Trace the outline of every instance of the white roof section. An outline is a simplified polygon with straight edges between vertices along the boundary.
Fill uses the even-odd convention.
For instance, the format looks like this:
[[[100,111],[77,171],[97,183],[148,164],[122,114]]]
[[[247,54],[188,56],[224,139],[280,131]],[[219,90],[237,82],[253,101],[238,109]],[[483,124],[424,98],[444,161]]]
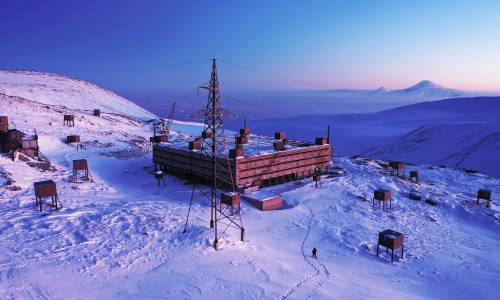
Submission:
[[[273,153],[277,152],[273,147],[273,143],[278,141],[271,137],[270,137],[251,134],[247,136],[248,140],[248,144],[243,144],[244,152],[244,156],[254,156]],[[158,144],[162,147],[167,147],[182,150],[188,150],[189,141],[193,141],[197,136],[188,135],[177,132],[171,132],[168,135],[169,142],[164,143],[164,142]],[[291,140],[288,145],[285,145],[285,150],[289,150],[301,148],[305,146],[312,146],[315,144]],[[226,150],[233,149],[235,148],[235,135],[226,133]],[[192,150],[196,152],[200,150]],[[298,145],[304,145],[302,147]]]

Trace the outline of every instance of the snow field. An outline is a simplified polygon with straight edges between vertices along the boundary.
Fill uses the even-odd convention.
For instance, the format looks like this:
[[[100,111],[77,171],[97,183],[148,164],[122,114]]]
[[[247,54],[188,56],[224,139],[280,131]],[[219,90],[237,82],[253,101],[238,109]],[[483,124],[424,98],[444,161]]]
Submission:
[[[264,213],[242,202],[242,216],[246,231],[246,242],[239,242],[239,232],[231,232],[221,242],[221,251],[212,249],[213,232],[208,228],[209,210],[207,203],[195,203],[187,234],[182,233],[192,185],[167,175],[166,185],[157,187],[154,179],[149,146],[150,126],[127,117],[112,115],[96,118],[83,111],[42,105],[20,98],[3,96],[0,101],[13,101],[8,110],[2,107],[0,114],[7,114],[20,130],[28,132],[35,126],[40,137],[41,151],[51,159],[56,171],[43,171],[30,167],[20,160],[13,162],[5,157],[0,157],[0,252],[0,299],[214,299],[343,299],[347,298],[396,299],[496,299],[499,293],[500,253],[498,196],[500,192],[500,180],[483,175],[425,165],[408,167],[419,171],[423,183],[418,185],[390,175],[373,160],[336,158],[336,164],[346,170],[345,177],[323,178],[317,190],[310,179],[267,188],[265,192],[282,194],[288,208]],[[48,209],[41,214],[34,206],[33,182],[51,178],[56,181],[63,208],[58,213]],[[405,258],[390,263],[388,254],[375,255],[378,232],[389,228],[405,233]],[[96,183],[72,183],[71,178],[71,160],[86,157]],[[389,212],[370,205],[375,188],[389,188],[393,194],[393,208]],[[475,192],[481,187],[492,188],[494,200],[490,209],[475,204]],[[412,189],[439,202],[437,207],[409,199],[408,194]],[[85,151],[76,151],[75,146],[63,143],[67,134],[81,134]],[[62,113],[76,113],[75,127],[62,127]],[[195,124],[174,124],[174,131],[200,132]],[[312,247],[318,248],[318,260],[310,257]],[[6,186],[9,179],[16,181]]]
[[[143,109],[131,102],[107,90],[101,88],[89,82],[71,78],[57,74],[28,71],[6,71],[0,70],[0,94],[19,97],[45,104],[66,107],[74,109],[85,109],[87,110],[100,109],[104,112],[121,114],[147,120],[155,118],[155,115]]]

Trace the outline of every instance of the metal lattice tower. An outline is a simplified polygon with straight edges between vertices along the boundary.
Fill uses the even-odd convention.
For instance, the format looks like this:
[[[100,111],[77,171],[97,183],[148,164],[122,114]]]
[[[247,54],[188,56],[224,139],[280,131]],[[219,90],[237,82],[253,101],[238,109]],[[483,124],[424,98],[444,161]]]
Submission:
[[[210,228],[214,228],[214,248],[218,250],[218,242],[230,227],[240,229],[242,242],[244,239],[244,229],[241,219],[240,208],[231,207],[221,202],[221,196],[223,188],[235,191],[234,180],[226,147],[226,138],[223,125],[224,117],[228,115],[228,111],[221,106],[218,80],[217,73],[216,60],[213,58],[212,63],[211,80],[199,87],[208,91],[208,100],[205,109],[200,111],[198,115],[204,118],[204,130],[203,130],[201,151],[202,155],[210,157],[212,164],[212,175],[210,179],[210,187],[194,182],[184,232],[186,232],[193,200],[200,198],[204,198],[209,200],[211,209]],[[225,172],[230,174],[228,182],[227,177],[221,176],[221,172]]]

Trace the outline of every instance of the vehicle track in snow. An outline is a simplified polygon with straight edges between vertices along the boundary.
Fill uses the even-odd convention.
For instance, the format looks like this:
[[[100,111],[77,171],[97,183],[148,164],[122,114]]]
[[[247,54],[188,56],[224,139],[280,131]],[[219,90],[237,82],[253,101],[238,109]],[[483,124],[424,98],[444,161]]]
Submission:
[[[312,288],[314,293],[316,289],[323,285],[325,281],[329,279],[330,273],[326,267],[326,265],[322,263],[317,259],[313,259],[306,253],[305,249],[305,245],[307,241],[310,234],[311,227],[314,216],[312,209],[308,206],[307,201],[303,203],[308,210],[310,216],[307,225],[307,229],[306,234],[303,239],[301,245],[301,253],[305,262],[314,270],[314,272],[301,280],[297,283],[291,288],[287,290],[285,294],[280,297],[281,300],[286,299],[292,295],[312,279],[319,276],[323,273],[326,278],[318,281]],[[312,262],[314,261],[321,266],[321,269]],[[308,296],[307,299],[311,298],[311,296]]]

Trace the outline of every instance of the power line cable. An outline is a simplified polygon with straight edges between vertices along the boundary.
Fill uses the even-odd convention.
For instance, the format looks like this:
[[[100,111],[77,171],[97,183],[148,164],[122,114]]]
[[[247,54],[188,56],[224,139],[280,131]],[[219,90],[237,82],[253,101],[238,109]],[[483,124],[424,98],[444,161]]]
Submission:
[[[292,116],[282,111],[277,111],[272,109],[268,107],[264,107],[241,99],[229,94],[220,92],[220,95],[234,102],[239,102],[248,106],[253,107],[266,112],[271,112],[277,115],[282,115],[290,117],[292,117]]]
[[[330,87],[312,82],[293,78],[281,75],[259,70],[254,68],[248,67],[238,64],[237,64],[224,60],[219,59],[217,60],[228,65],[255,73],[272,77],[279,79],[306,85],[318,87],[330,90],[334,88]]]
[[[111,68],[99,69],[89,69],[85,70],[79,69],[52,69],[51,72],[65,72],[88,73],[111,72],[134,71],[151,69],[170,68],[187,65],[211,61],[211,59],[201,59],[199,60],[195,60],[187,61],[176,63],[157,65],[139,66],[135,67]],[[223,63],[240,69],[259,74],[291,82],[298,83],[305,85],[317,87],[330,90],[334,88],[324,85],[309,81],[302,80],[285,76],[282,75],[256,69],[257,68],[249,67],[245,66],[224,60],[220,59],[217,60]]]
[[[194,60],[175,63],[157,65],[153,65],[132,67],[115,68],[93,69],[52,69],[51,72],[64,72],[87,73],[112,72],[133,71],[153,69],[170,68],[187,65],[211,61],[211,59],[201,59],[199,60]],[[223,63],[240,69],[259,74],[291,82],[298,83],[305,85],[317,87],[330,90],[334,88],[325,85],[312,82],[289,77],[265,71],[259,70],[255,68],[245,66],[224,60],[220,59],[217,60]]]
[[[133,67],[116,68],[100,69],[82,70],[74,69],[57,69],[52,71],[59,72],[74,72],[89,73],[108,72],[112,72],[131,71],[151,69],[170,68],[186,65],[194,64],[204,62],[211,61],[208,59],[203,59],[199,60],[185,61],[183,62],[158,65],[141,66]]]
[[[275,114],[276,115],[283,115],[289,117],[293,117],[293,116],[282,111],[278,111],[268,107],[261,106],[251,102],[247,101],[224,92],[219,92],[220,96],[223,97],[223,100],[226,99],[230,100],[230,102],[238,102],[246,105],[260,110],[267,113],[271,112]],[[198,97],[203,97],[205,96],[198,95]]]
[[[211,61],[211,59],[202,59],[198,60],[193,60],[175,63],[156,65],[129,67],[118,68],[96,69],[81,70],[75,69],[61,69],[51,70],[54,72],[66,72],[87,73],[110,72],[132,71],[165,68],[172,68],[180,66],[188,65]],[[281,75],[259,70],[254,68],[245,66],[220,59],[216,59],[225,64],[254,73],[272,77],[283,80],[327,89],[332,89],[330,87],[312,82],[297,79]],[[247,101],[242,100],[226,93],[222,94],[221,95],[234,101],[239,102],[266,112],[272,112],[281,115],[288,115],[282,111],[278,112],[268,107],[263,107]]]

